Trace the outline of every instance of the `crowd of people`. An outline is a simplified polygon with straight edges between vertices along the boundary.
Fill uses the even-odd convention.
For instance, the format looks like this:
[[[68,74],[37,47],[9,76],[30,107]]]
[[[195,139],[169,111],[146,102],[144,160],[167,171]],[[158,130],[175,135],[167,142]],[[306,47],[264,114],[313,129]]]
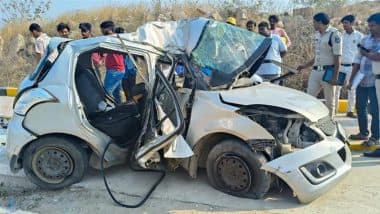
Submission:
[[[314,42],[314,58],[296,68],[300,71],[312,67],[307,86],[307,93],[313,96],[317,97],[323,88],[324,98],[331,117],[334,117],[338,105],[342,87],[346,87],[348,92],[348,107],[347,116],[355,118],[357,117],[359,126],[359,133],[348,137],[352,140],[363,140],[363,146],[369,147],[373,145],[380,146],[380,128],[379,124],[380,92],[380,13],[373,14],[367,18],[369,34],[365,35],[354,28],[356,20],[354,15],[347,15],[342,18],[340,22],[343,26],[344,31],[342,32],[330,25],[330,17],[324,12],[313,15],[313,26],[315,30]],[[291,42],[284,29],[278,27],[279,19],[276,15],[271,15],[268,19],[269,22],[262,22],[258,24],[258,33],[264,36],[272,38],[272,44],[261,66],[257,72],[263,79],[267,81],[281,76],[281,67],[272,61],[281,62],[287,50],[291,46]],[[380,147],[372,152],[365,152],[364,155],[371,157],[380,157]],[[250,19],[246,24],[247,30],[254,31],[257,23]],[[236,24],[236,20],[231,16],[225,21],[230,24]],[[371,127],[369,132],[368,125],[368,113],[371,114]],[[353,113],[356,105],[357,116]]]
[[[330,17],[325,13],[321,12],[313,15],[313,26],[315,30],[314,42],[314,58],[296,68],[300,72],[311,67],[312,71],[309,76],[307,87],[307,93],[313,96],[318,96],[323,89],[324,98],[331,117],[335,116],[342,87],[346,87],[348,92],[348,109],[347,116],[357,118],[359,126],[359,133],[348,137],[352,140],[363,140],[363,146],[380,145],[380,120],[379,116],[380,96],[380,13],[372,14],[367,18],[369,34],[365,35],[354,28],[356,20],[354,15],[345,15],[340,22],[343,26],[343,32],[330,25]],[[279,65],[292,43],[285,30],[279,26],[279,17],[275,15],[270,15],[267,22],[263,21],[258,24],[252,20],[246,21],[246,29],[252,32],[256,31],[263,36],[271,38],[272,42],[263,62],[257,72],[266,82],[281,76],[281,69]],[[128,56],[116,53],[101,54],[94,53],[91,60],[97,71],[103,64],[106,69],[104,84],[106,91],[115,98],[116,102],[121,102],[121,87],[128,95],[128,90],[135,81],[136,75],[135,69]],[[50,38],[37,23],[30,24],[29,30],[36,40],[35,49],[37,60],[40,60],[49,42]],[[124,33],[124,28],[116,27],[113,21],[105,21],[99,26],[103,35],[113,35],[117,33]],[[80,23],[79,27],[83,40],[92,37],[92,27],[90,23]],[[56,26],[59,37],[68,38],[71,30],[68,24],[61,23]],[[372,152],[365,152],[364,156],[380,157],[380,147]],[[235,17],[227,17],[226,23],[233,25],[238,25]],[[369,132],[368,125],[368,113],[371,114],[371,127]],[[356,106],[357,116],[353,113]]]
[[[120,103],[122,99],[121,96],[121,89],[123,88],[124,92],[127,96],[127,100],[131,98],[126,94],[130,94],[130,91],[133,86],[134,81],[136,77],[135,68],[129,57],[118,53],[110,53],[106,54],[98,53],[93,53],[91,56],[91,62],[95,69],[98,75],[100,75],[100,67],[104,66],[106,70],[106,73],[104,81],[104,87],[108,94],[109,94],[115,99],[116,103]],[[30,25],[29,30],[35,39],[35,50],[37,60],[40,60],[45,51],[50,40],[50,38],[47,34],[43,32],[39,24],[35,23]],[[126,31],[121,27],[115,27],[114,21],[105,21],[100,24],[100,28],[103,35],[114,35],[118,33],[123,33]],[[93,36],[92,29],[92,25],[89,23],[80,23],[78,27],[81,32],[82,39],[86,39]],[[56,28],[58,35],[63,38],[69,38],[71,30],[69,25],[65,23],[59,23]]]

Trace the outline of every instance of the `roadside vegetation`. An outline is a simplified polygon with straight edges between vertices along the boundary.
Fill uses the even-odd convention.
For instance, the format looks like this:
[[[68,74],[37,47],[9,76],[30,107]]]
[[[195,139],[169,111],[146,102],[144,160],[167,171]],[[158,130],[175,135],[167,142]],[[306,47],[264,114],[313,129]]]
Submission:
[[[313,56],[312,45],[314,31],[312,25],[312,16],[315,11],[326,11],[332,18],[332,24],[341,29],[339,22],[343,15],[352,14],[356,15],[359,21],[357,28],[366,33],[365,21],[369,14],[380,11],[380,1],[363,2],[343,7],[345,0],[293,0],[293,6],[314,7],[312,8],[298,9],[280,13],[280,10],[272,0],[240,1],[207,1],[207,4],[200,0],[182,1],[170,0],[163,3],[159,0],[155,0],[148,4],[141,4],[137,3],[126,6],[108,6],[103,8],[84,11],[78,11],[65,14],[53,20],[41,19],[50,8],[51,0],[29,0],[25,1],[7,0],[6,2],[13,2],[36,3],[23,6],[25,11],[19,10],[13,14],[8,11],[6,19],[2,20],[4,24],[0,31],[0,86],[17,86],[22,78],[28,73],[32,71],[36,63],[33,56],[34,52],[34,41],[28,31],[29,24],[34,21],[39,23],[47,34],[51,36],[57,36],[56,25],[60,22],[67,22],[72,28],[71,38],[80,39],[80,32],[77,25],[81,22],[90,22],[93,26],[94,35],[100,35],[99,24],[105,20],[112,20],[119,26],[123,27],[129,32],[135,31],[137,27],[149,21],[160,20],[175,20],[185,18],[204,16],[222,20],[229,16],[234,16],[238,18],[238,24],[244,28],[247,20],[252,19],[258,22],[265,21],[269,14],[266,10],[279,15],[289,36],[293,42],[284,61],[290,66],[294,67],[308,60]],[[286,84],[290,87],[304,90],[309,72],[305,72],[296,75],[287,80]],[[0,9],[4,11],[4,4],[1,0]],[[11,8],[8,4],[8,10],[16,10]],[[13,7],[20,7],[20,5],[13,5]]]

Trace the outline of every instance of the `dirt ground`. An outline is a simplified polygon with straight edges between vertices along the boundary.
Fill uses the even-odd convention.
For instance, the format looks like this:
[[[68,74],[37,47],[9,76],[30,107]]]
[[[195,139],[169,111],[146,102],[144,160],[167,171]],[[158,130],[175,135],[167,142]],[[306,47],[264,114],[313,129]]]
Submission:
[[[87,176],[83,182],[65,190],[55,191],[43,191],[36,188],[21,177],[3,182],[0,188],[0,206],[6,207],[11,199],[17,202],[14,208],[39,213],[107,213],[176,213],[180,214],[207,213],[270,213],[296,213],[300,214],[313,213],[380,213],[380,159],[368,159],[361,157],[360,153],[355,153],[353,157],[353,168],[349,175],[342,182],[329,192],[308,205],[300,205],[292,196],[291,191],[286,190],[281,193],[277,190],[272,190],[264,200],[243,199],[221,193],[208,186],[206,177],[202,171],[200,178],[196,180],[187,179],[185,172],[171,173],[144,206],[136,209],[127,209],[119,207],[113,202],[106,192],[98,172],[94,171]],[[126,200],[130,203],[136,202],[138,196],[142,196],[148,187],[130,183],[128,179],[119,180],[114,178],[119,177],[119,173],[136,176],[125,170],[119,168],[111,172],[111,184],[116,192],[116,196],[122,200]],[[136,186],[143,187],[142,191],[136,190]]]
[[[117,206],[106,192],[103,181],[98,171],[90,170],[82,182],[63,190],[55,191],[44,191],[31,184],[22,173],[14,175],[10,173],[5,154],[4,146],[0,146],[0,213],[9,213],[9,211],[19,210],[19,214],[32,212],[37,213],[91,213],[95,214],[114,213],[166,213],[181,214],[228,213],[287,214],[294,213],[298,214],[321,213],[367,214],[380,213],[380,158],[364,158],[360,152],[353,152],[351,171],[345,179],[330,191],[310,204],[302,205],[293,197],[291,189],[272,189],[263,200],[257,200],[234,197],[215,190],[208,183],[205,171],[200,171],[198,179],[191,179],[182,169],[174,173],[169,173],[150,198],[144,205],[136,209],[128,209]],[[153,174],[131,172],[126,166],[119,166],[107,170],[107,176],[116,197],[124,202],[136,203],[139,198],[144,195],[157,176]],[[349,133],[353,133],[357,131],[355,120],[341,117],[340,121]]]

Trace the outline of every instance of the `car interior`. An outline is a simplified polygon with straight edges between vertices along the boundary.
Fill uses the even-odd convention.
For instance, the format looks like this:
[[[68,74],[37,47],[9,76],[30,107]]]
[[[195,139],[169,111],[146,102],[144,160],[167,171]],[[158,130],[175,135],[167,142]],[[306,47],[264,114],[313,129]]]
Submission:
[[[91,61],[91,55],[94,53],[109,53],[111,50],[101,49],[94,50],[91,50],[81,54],[78,58],[75,74],[75,85],[80,99],[83,106],[84,112],[90,124],[103,132],[112,138],[117,143],[122,146],[127,146],[133,143],[138,135],[141,124],[141,114],[145,104],[146,89],[143,81],[135,85],[132,90],[132,96],[136,97],[136,100],[130,99],[120,104],[116,104],[112,96],[108,95],[104,88],[101,76],[105,76],[100,72],[98,73],[94,68]],[[140,64],[143,60],[139,60]]]
[[[99,74],[94,68],[91,62],[91,56],[93,53],[121,53],[115,51],[99,48],[79,54],[75,74],[75,83],[78,95],[82,103],[84,112],[90,124],[112,138],[119,146],[126,147],[134,144],[141,132],[146,114],[147,109],[150,111],[151,118],[154,118],[152,124],[149,124],[150,132],[156,132],[154,135],[160,134],[160,128],[164,123],[165,120],[170,119],[175,127],[178,125],[175,109],[173,105],[173,99],[167,86],[162,82],[162,78],[157,76],[153,89],[147,89],[145,82],[148,78],[148,67],[147,62],[143,56],[137,55],[131,55],[134,59],[139,70],[139,74],[135,77],[135,83],[130,92],[133,99],[128,99],[125,96],[125,101],[120,104],[116,104],[113,98],[105,92],[102,76],[104,76],[104,72]],[[166,115],[162,117],[156,114],[157,109],[161,109]],[[158,63],[156,69],[164,72],[163,68]],[[122,53],[125,57],[126,53]],[[149,100],[154,102],[147,102]]]

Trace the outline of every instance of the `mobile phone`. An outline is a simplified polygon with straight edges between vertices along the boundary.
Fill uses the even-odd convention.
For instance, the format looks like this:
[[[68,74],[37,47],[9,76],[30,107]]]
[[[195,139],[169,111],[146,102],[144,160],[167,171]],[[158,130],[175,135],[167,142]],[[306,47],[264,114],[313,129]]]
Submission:
[[[358,44],[357,47],[366,52],[370,52],[371,51],[360,44]]]

